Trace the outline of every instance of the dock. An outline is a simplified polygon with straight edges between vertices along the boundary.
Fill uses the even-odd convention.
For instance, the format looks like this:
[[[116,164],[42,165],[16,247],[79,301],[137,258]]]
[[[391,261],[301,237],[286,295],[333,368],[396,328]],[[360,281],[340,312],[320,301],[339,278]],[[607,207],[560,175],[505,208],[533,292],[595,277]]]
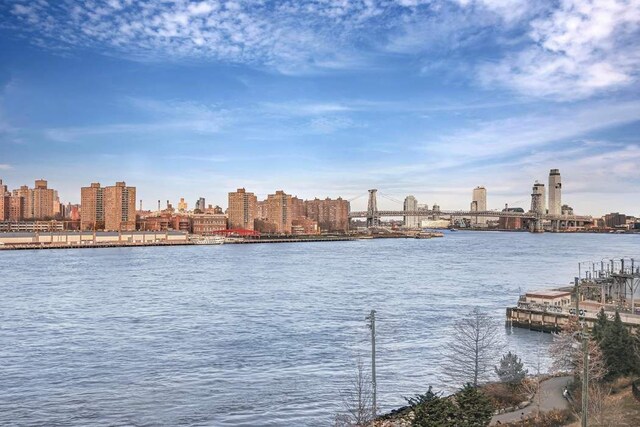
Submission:
[[[271,243],[288,243],[311,242],[328,242],[345,241],[349,241],[358,240],[357,238],[349,237],[313,237],[309,238],[286,238],[250,239],[234,240],[225,242],[225,244],[248,244]]]
[[[506,308],[506,323],[510,326],[545,332],[560,332],[571,318],[578,316],[588,329],[592,328],[600,311],[604,310],[609,319],[613,319],[617,311],[620,315],[622,322],[633,331],[640,333],[640,264],[634,259],[621,258],[579,264],[578,275],[574,280],[575,286],[538,291],[532,291],[520,296],[516,306]]]

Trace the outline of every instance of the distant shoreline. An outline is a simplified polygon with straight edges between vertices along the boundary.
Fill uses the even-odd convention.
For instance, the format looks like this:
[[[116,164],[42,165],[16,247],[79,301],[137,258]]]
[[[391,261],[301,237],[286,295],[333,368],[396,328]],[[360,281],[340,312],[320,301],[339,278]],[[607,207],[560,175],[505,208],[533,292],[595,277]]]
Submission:
[[[192,241],[163,241],[159,242],[138,243],[126,242],[121,242],[85,243],[81,244],[77,243],[39,243],[17,244],[10,244],[0,245],[0,251],[31,250],[81,249],[112,248],[118,248],[125,247],[129,248],[152,247],[183,246],[217,246],[214,244],[198,244]],[[225,242],[224,244],[256,244],[279,243],[327,242],[360,240],[357,237],[335,237],[297,238],[267,239],[252,239],[232,241]]]

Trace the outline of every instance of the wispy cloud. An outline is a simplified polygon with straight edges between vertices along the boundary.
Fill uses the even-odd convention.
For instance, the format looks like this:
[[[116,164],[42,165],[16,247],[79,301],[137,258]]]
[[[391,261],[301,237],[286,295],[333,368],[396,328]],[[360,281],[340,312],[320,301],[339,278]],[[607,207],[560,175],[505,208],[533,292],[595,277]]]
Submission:
[[[538,147],[556,143],[560,144],[570,139],[586,135],[592,132],[633,122],[640,121],[640,101],[586,104],[569,108],[558,108],[551,114],[529,114],[497,120],[485,121],[473,127],[462,130],[425,143],[425,150],[439,157],[444,156],[454,164],[519,153]]]
[[[247,0],[193,2],[186,0],[163,2],[148,0],[95,1],[87,3],[59,3],[54,6],[43,1],[33,2],[19,1],[4,7],[6,16],[14,18],[2,25],[20,33],[30,33],[37,44],[59,48],[88,47],[105,49],[109,52],[141,60],[176,59],[207,59],[267,66],[288,74],[298,74],[320,69],[335,70],[371,67],[372,63],[367,57],[377,49],[368,49],[399,30],[405,33],[388,46],[393,50],[401,50],[427,44],[438,34],[470,33],[474,24],[497,17],[505,24],[518,20],[530,9],[527,1],[477,0],[352,0],[348,1],[282,0],[267,2]],[[438,18],[442,11],[452,9],[465,11],[461,21],[453,22],[454,14],[448,14],[442,19]],[[480,17],[469,21],[468,15],[475,13]]]
[[[143,60],[172,59],[208,59],[270,66],[288,73],[296,73],[315,68],[339,69],[359,64],[357,49],[349,53],[335,49],[335,43],[347,47],[340,33],[346,36],[363,22],[380,16],[384,10],[409,8],[400,2],[377,0],[358,0],[346,2],[316,1],[292,1],[260,2],[241,0],[223,2],[206,0],[199,2],[180,0],[166,2],[125,0],[127,1],[97,1],[85,4],[62,3],[53,7],[44,2],[24,2],[12,5],[8,11],[17,21],[13,28],[18,31],[37,33],[42,43],[48,45],[90,47],[105,47],[126,56]]]
[[[356,108],[351,105],[343,103],[325,102],[265,102],[260,104],[258,107],[267,113],[280,114],[288,116],[313,116],[354,111]]]
[[[0,170],[10,170],[14,168],[11,165],[7,164],[0,164]]]
[[[558,8],[548,16],[544,16],[531,22],[529,36],[532,43],[524,49],[510,54],[496,64],[487,64],[481,68],[481,78],[486,84],[507,86],[527,95],[565,100],[578,99],[626,86],[637,81],[640,67],[640,53],[637,48],[637,42],[640,35],[640,0],[614,0],[605,2],[594,0],[562,0]]]
[[[232,120],[231,116],[228,110],[215,106],[210,106],[193,102],[177,101],[173,100],[163,101],[141,98],[134,98],[130,97],[125,100],[127,104],[134,108],[138,114],[143,113],[149,115],[149,120],[144,122],[126,123],[117,123],[102,125],[83,126],[45,129],[43,132],[46,137],[53,140],[63,142],[71,142],[94,136],[117,135],[154,134],[166,132],[180,132],[184,134],[192,133],[199,134],[216,134],[225,128]]]

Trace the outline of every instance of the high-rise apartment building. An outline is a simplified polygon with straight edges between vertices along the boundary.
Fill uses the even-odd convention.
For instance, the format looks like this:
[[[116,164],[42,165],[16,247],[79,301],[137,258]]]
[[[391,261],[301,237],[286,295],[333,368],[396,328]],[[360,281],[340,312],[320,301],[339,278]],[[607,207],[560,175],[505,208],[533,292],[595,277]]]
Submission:
[[[254,223],[257,213],[257,197],[252,193],[248,193],[243,187],[235,192],[230,192],[228,195],[228,220],[230,229],[239,229],[254,230]]]
[[[55,204],[58,203],[55,190],[47,188],[47,180],[40,179],[35,181],[35,186],[32,190],[27,186],[22,186],[18,189],[13,191],[12,196],[23,197],[23,215],[24,219],[53,219],[59,211],[59,205],[56,210]]]
[[[195,205],[195,210],[199,210],[200,212],[201,213],[205,212],[206,209],[205,198],[200,197],[197,201]]]
[[[303,200],[295,196],[291,197],[291,214],[292,220],[302,219],[306,217],[305,204]]]
[[[17,195],[12,195],[9,199],[9,220],[14,222],[23,221],[24,219],[25,205],[25,201],[24,197]]]
[[[105,187],[103,191],[104,214],[105,230],[112,231],[120,230],[125,231],[134,231],[136,228],[136,187],[127,187],[125,182],[117,182],[115,186]]]
[[[32,211],[30,212],[31,218],[38,219],[49,219],[55,217],[56,213],[55,205],[56,199],[55,190],[47,188],[47,180],[40,179],[35,181],[35,185],[34,189],[30,191],[32,203],[31,205]]]
[[[405,198],[403,206],[403,210],[406,211],[414,212],[418,210],[418,200],[412,195],[410,195]],[[420,223],[420,217],[413,215],[411,216],[404,216],[404,226],[408,228],[418,228]]]
[[[0,178],[0,221],[5,221],[9,219],[10,201],[10,194],[6,185],[5,186]]]
[[[346,233],[349,229],[349,219],[350,205],[348,201],[340,198],[336,199],[327,198],[323,200],[317,199],[305,201],[306,213],[307,217],[316,221],[321,230],[327,232],[335,232]]]
[[[91,183],[90,187],[81,187],[81,230],[101,230],[105,227],[104,204],[104,188],[100,187],[100,183]]]
[[[561,179],[559,169],[551,169],[549,176],[549,185],[548,189],[549,193],[548,198],[548,213],[552,215],[562,215],[561,190]]]
[[[274,194],[268,195],[266,202],[266,222],[270,223],[275,225],[275,232],[282,234],[291,234],[292,218],[292,196],[285,193],[281,189]]]
[[[0,220],[21,221],[26,220],[47,220],[61,216],[61,206],[59,200],[57,191],[48,188],[46,180],[41,179],[35,181],[35,187],[32,189],[25,185],[9,193],[7,186],[0,181]]]
[[[180,212],[184,212],[188,210],[188,205],[184,198],[180,198],[180,200],[178,204],[178,211]]]
[[[473,190],[471,206],[471,211],[487,211],[487,196],[486,187],[479,186],[474,189]],[[479,217],[477,216],[473,218],[474,220],[474,224],[479,225],[486,225],[487,221],[487,217]]]

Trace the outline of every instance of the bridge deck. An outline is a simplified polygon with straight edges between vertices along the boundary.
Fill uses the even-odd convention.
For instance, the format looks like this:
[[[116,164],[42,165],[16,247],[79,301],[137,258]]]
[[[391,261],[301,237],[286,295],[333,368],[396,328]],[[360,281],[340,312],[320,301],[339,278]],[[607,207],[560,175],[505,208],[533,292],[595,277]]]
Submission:
[[[384,211],[380,210],[373,213],[366,211],[354,211],[349,214],[349,218],[385,217],[417,216],[424,217],[436,215],[455,217],[480,217],[511,218],[535,219],[540,217],[532,212],[527,212],[523,213],[519,212],[489,211],[452,211],[448,210],[438,211],[429,210],[409,211]],[[540,216],[541,219],[546,220],[572,221],[585,222],[592,222],[592,216],[562,215],[553,215],[545,214]]]

